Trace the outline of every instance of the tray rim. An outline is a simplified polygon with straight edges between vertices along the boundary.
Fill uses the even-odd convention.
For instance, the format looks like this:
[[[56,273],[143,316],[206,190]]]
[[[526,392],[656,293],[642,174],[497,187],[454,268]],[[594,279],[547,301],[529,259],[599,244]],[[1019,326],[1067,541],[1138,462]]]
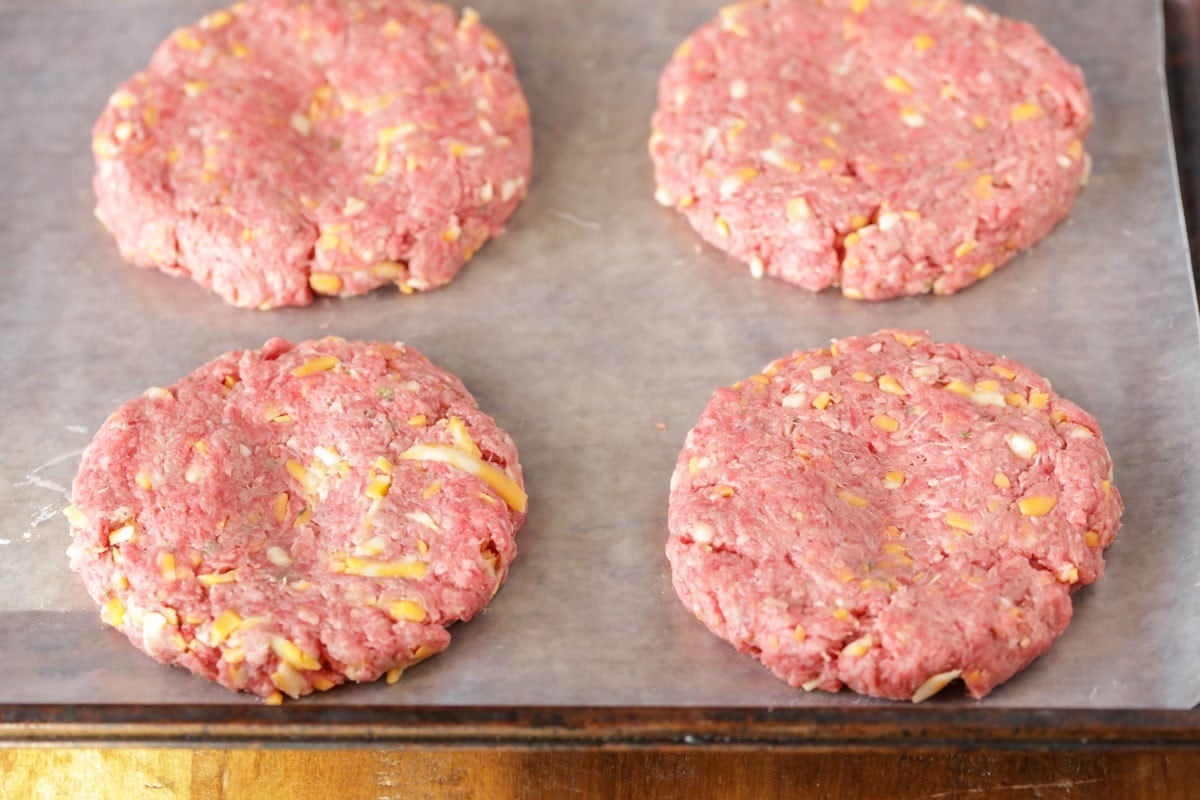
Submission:
[[[0,703],[0,749],[40,746],[254,747],[336,749],[347,748],[621,749],[688,750],[695,748],[865,751],[1078,750],[1155,750],[1200,748],[1200,707],[1178,710],[1134,708],[1104,709],[1002,708],[899,704],[856,707],[516,706],[405,706],[288,704],[280,707],[239,704],[86,704]],[[1200,94],[1180,87],[1200,85],[1200,6],[1185,0],[1162,0],[1166,44],[1166,73],[1174,140],[1171,146],[1185,215],[1193,273],[1200,265],[1200,139]]]
[[[380,706],[112,705],[0,705],[0,749],[21,746],[154,746],[354,748],[652,749],[695,748],[815,750],[967,750],[1200,749],[1200,710],[977,708],[893,705],[867,708],[770,708],[539,706]]]

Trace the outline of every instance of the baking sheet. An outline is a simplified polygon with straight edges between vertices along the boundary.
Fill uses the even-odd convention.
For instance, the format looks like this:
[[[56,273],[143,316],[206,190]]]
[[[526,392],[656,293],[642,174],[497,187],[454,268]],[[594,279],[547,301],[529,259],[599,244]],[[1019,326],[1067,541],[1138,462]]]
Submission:
[[[268,313],[233,309],[189,282],[127,267],[91,214],[89,130],[113,86],[145,63],[160,38],[220,3],[68,0],[0,2],[0,255],[5,285],[0,304],[3,445],[0,449],[0,649],[6,660],[0,703],[256,703],[174,669],[157,666],[104,626],[66,562],[67,526],[60,513],[82,449],[110,410],[148,385],[167,385],[226,349],[258,346],[273,335],[297,339],[327,335],[405,341],[457,374],[518,442],[528,483],[530,512],[508,582],[485,613],[455,630],[449,651],[408,671],[398,684],[346,687],[302,702],[338,705],[652,705],[760,707],[865,705],[878,700],[793,690],[704,630],[674,597],[663,552],[668,481],[681,442],[715,386],[745,377],[779,355],[887,326],[914,327],[1024,361],[1102,421],[1128,508],[1103,581],[1076,594],[1076,620],[1049,653],[983,702],[989,707],[1186,708],[1200,703],[1200,441],[1200,336],[1165,113],[1160,14],[1154,0],[996,0],[987,6],[1034,23],[1087,74],[1095,100],[1094,176],[1066,225],[994,276],[959,295],[863,304],[748,277],[746,270],[699,241],[679,215],[656,206],[646,144],[658,73],[679,40],[716,11],[708,0],[577,2],[573,0],[477,0],[474,5],[510,46],[530,103],[535,130],[535,179],[507,234],[486,247],[452,286],[408,298],[393,291]],[[953,689],[931,702],[975,706]]]

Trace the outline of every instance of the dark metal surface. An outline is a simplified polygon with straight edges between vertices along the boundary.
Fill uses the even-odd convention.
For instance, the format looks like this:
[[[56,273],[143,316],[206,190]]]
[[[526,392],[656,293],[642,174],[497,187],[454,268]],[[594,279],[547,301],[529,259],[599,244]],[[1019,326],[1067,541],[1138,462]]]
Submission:
[[[144,705],[85,707],[55,705],[0,709],[0,746],[36,742],[60,745],[154,745],[358,747],[655,748],[707,746],[800,749],[912,749],[916,750],[1200,748],[1200,711],[997,709],[978,709],[971,713],[936,705],[864,708],[744,709],[721,707],[469,707],[421,706],[390,708],[376,706],[328,708],[298,704],[286,707],[208,705],[185,708]]]
[[[1200,162],[1200,3],[1195,0],[1165,0],[1166,42],[1166,63],[1176,156],[1180,179],[1184,210],[1189,236],[1191,257],[1194,275],[1200,264]]]

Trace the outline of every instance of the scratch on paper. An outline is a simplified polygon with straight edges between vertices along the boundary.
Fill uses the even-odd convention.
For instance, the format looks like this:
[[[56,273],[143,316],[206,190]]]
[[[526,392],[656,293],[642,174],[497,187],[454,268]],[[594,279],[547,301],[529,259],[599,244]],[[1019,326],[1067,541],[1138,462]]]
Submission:
[[[35,472],[26,475],[24,480],[13,485],[15,486],[32,485],[44,489],[60,493],[65,495],[67,491],[65,487],[55,481],[38,476]]]
[[[77,449],[59,455],[40,465],[26,474],[23,480],[14,483],[13,487],[31,486],[57,494],[63,499],[69,501],[70,496],[69,489],[58,482],[42,475],[43,471],[83,454],[83,449]],[[40,504],[32,514],[29,526],[22,534],[22,540],[31,540],[35,529],[58,516],[61,509],[61,502]],[[10,544],[13,539],[1,538],[0,545]]]
[[[48,504],[40,507],[32,514],[30,525],[22,534],[22,539],[27,541],[32,539],[34,530],[43,524],[51,520],[58,518],[62,508],[60,504]],[[12,541],[8,539],[0,539],[0,544],[8,544]]]
[[[14,487],[29,485],[59,493],[65,497],[69,496],[68,489],[57,482],[41,476],[39,473],[51,467],[81,455],[84,449],[76,449],[60,455],[38,466],[25,475],[24,480],[14,483]]]
[[[595,231],[601,231],[602,227],[599,223],[579,217],[568,212],[555,209],[548,209],[549,214],[558,218],[569,222],[583,228]]]
[[[60,509],[56,504],[49,504],[43,506],[37,511],[32,519],[32,526],[35,527],[58,516]]]

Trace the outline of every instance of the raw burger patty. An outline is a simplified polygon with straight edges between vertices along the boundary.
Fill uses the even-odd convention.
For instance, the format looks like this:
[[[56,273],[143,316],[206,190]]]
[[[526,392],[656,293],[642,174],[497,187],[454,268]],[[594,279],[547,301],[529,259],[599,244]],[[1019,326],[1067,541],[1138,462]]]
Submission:
[[[69,561],[101,608],[101,617],[156,660],[181,666],[209,680],[277,700],[352,681],[394,680],[405,667],[444,649],[450,640],[446,627],[481,610],[499,587],[515,554],[514,534],[523,522],[526,502],[516,450],[509,436],[478,408],[462,384],[409,347],[328,339],[295,345],[275,338],[258,351],[235,351],[219,357],[168,389],[152,388],[111,415],[84,453],[67,514],[73,534]]]
[[[260,0],[233,5],[174,32],[156,51],[147,69],[118,87],[92,131],[98,216],[114,235],[123,256],[135,265],[186,275],[238,306],[263,308],[308,304],[315,294],[349,296],[395,282],[404,293],[446,285],[490,236],[498,235],[524,195],[531,168],[531,138],[527,107],[505,46],[468,10],[459,21],[447,6],[414,0],[367,2]]]
[[[675,471],[670,498],[668,555],[678,596],[715,634],[754,656],[791,685],[835,691],[845,685],[865,695],[920,701],[958,677],[980,698],[1041,655],[1070,622],[1072,591],[1101,577],[1104,550],[1116,536],[1122,505],[1111,479],[1111,462],[1095,418],[1053,393],[1048,383],[1021,364],[954,344],[935,343],[924,333],[885,331],[869,336],[839,340],[830,349],[795,353],[715,395],[686,440]]]
[[[753,276],[772,275],[814,291],[837,285],[849,298],[878,300],[933,291],[948,295],[986,276],[1016,253],[1046,235],[1067,213],[1087,172],[1083,143],[1093,118],[1081,71],[1064,60],[1032,27],[953,0],[775,0],[731,5],[680,45],[661,77],[650,148],[656,170],[659,202],[680,209],[704,239],[750,265]]]

